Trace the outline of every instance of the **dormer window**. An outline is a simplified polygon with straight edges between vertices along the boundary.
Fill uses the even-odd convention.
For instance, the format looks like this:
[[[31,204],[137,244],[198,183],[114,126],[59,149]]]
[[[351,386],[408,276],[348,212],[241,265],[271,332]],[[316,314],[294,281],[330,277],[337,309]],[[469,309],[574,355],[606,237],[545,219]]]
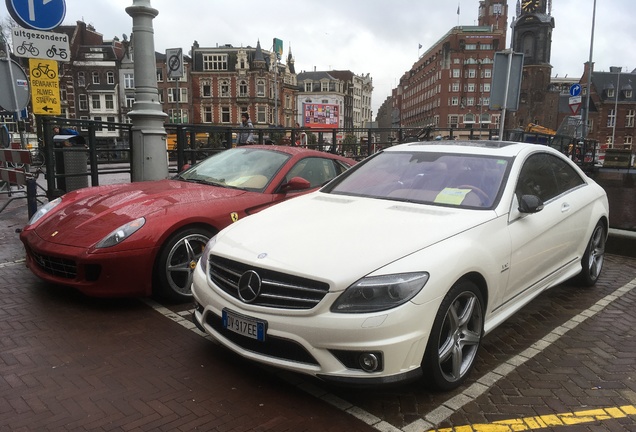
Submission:
[[[610,97],[610,98],[615,96],[615,90],[613,88],[609,88],[608,90],[607,88],[607,96]]]

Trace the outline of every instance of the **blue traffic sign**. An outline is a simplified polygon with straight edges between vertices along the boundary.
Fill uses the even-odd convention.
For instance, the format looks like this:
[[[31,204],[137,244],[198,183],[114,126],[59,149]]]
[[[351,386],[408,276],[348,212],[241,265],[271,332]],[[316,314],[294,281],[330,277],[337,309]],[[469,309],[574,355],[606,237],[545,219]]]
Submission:
[[[65,0],[5,0],[7,8],[12,18],[20,25],[29,29],[46,31],[51,30],[61,25],[66,13],[66,9]]]
[[[581,91],[581,85],[579,84],[572,84],[570,87],[569,94],[570,92],[570,96],[575,97],[580,95]]]

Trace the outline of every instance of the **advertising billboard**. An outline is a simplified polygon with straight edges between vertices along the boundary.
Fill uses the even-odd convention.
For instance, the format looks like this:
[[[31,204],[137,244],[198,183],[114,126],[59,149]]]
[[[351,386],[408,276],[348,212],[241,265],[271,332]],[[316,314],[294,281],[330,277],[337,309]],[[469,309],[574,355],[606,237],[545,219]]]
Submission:
[[[303,103],[303,109],[304,127],[311,128],[339,128],[339,106],[334,104],[325,104]]]

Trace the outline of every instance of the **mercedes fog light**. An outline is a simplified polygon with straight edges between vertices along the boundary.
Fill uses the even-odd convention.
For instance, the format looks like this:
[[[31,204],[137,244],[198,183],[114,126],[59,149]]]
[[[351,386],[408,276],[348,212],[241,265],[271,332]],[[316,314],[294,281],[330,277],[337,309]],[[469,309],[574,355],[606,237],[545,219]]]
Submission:
[[[359,363],[362,369],[367,372],[372,372],[377,371],[379,365],[379,361],[376,355],[372,353],[362,353],[359,358]]]

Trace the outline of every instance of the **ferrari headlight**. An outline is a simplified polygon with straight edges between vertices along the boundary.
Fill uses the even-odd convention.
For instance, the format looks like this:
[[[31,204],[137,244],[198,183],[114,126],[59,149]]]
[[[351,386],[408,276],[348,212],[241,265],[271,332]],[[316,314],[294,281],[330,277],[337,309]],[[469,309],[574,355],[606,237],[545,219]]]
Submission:
[[[202,270],[207,275],[208,267],[210,250],[216,242],[216,236],[213,236],[207,243],[200,258],[199,263],[200,266]]]
[[[28,223],[29,225],[33,224],[37,221],[43,217],[48,213],[54,208],[62,202],[62,198],[59,197],[51,201],[39,208],[31,218]]]
[[[97,242],[96,248],[106,248],[114,246],[120,243],[141,228],[145,223],[145,217],[141,217],[137,219],[125,224],[113,231],[105,237],[98,243]]]
[[[390,309],[405,303],[414,297],[424,286],[428,280],[429,274],[424,272],[408,273],[366,277],[358,281],[345,290],[335,302],[331,308],[331,312],[342,313],[362,313],[375,312]]]

